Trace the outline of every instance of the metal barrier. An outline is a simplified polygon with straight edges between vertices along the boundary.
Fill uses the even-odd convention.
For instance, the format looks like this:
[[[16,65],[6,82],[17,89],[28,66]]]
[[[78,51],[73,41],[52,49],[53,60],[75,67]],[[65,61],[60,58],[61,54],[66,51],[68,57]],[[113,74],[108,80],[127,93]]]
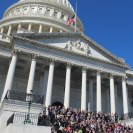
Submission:
[[[27,93],[25,92],[13,90],[9,90],[6,95],[5,99],[8,99],[22,101],[26,101],[26,97]],[[38,103],[43,104],[44,96],[35,94],[33,99],[33,103]]]
[[[24,122],[27,115],[27,113],[18,112],[14,112],[12,116],[9,118],[7,122],[7,126],[12,123],[15,124],[26,124]],[[33,125],[37,125],[38,121],[38,114],[32,114],[31,112],[30,117],[31,121]]]

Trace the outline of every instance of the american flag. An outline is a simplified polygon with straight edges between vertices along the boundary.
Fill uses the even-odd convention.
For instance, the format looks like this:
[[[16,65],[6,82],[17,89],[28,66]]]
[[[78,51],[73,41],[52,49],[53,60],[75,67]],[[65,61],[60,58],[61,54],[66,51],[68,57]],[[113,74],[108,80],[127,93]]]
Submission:
[[[67,24],[69,27],[72,23],[73,25],[75,21],[75,14],[74,16],[68,19]]]

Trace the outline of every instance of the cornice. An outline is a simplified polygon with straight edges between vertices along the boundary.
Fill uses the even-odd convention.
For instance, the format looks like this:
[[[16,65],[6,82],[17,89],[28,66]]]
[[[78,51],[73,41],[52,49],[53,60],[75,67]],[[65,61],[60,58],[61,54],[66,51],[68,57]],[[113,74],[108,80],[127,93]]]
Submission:
[[[49,48],[55,50],[59,50],[63,52],[67,52],[65,53],[70,54],[82,57],[89,59],[88,58],[99,62],[100,63],[104,63],[119,67],[126,68],[128,68],[124,66],[119,64],[110,62],[103,60],[93,57],[92,57],[88,55],[88,56],[83,54],[77,53],[73,51],[69,51],[65,49],[60,48],[55,46],[47,45],[48,44],[43,45],[45,44],[37,41],[36,41],[26,38],[25,38],[18,36],[14,35],[16,36],[13,36],[13,39],[17,40],[16,39],[29,42],[30,44],[41,47]]]

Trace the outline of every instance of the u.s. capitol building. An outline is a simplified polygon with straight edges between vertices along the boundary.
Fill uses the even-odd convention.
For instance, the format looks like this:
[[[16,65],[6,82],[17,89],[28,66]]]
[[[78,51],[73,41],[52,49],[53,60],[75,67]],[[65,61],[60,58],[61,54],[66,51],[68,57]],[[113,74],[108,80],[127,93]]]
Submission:
[[[72,17],[74,13],[73,7],[68,0],[21,0],[6,10],[3,18],[0,22],[0,97],[1,101],[0,108],[0,128],[5,126],[8,119],[14,113],[22,113],[27,112],[26,94],[33,92],[34,96],[31,113],[38,114],[44,106],[55,105],[65,106],[67,108],[72,107],[90,111],[118,113],[119,115],[124,114],[128,114],[128,112],[132,112],[133,96],[133,72],[124,60],[114,55],[110,52],[85,35],[83,32],[83,25],[80,19],[77,17],[77,28],[75,33],[75,25],[68,26],[67,23],[68,19]]]

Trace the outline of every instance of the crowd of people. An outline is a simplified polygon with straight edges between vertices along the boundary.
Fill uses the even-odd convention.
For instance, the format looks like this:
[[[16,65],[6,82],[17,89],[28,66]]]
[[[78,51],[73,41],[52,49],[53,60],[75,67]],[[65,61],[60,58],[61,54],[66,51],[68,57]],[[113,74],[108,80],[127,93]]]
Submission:
[[[45,107],[41,114],[39,114],[38,121],[38,126],[52,126],[51,133],[133,133],[133,126],[127,126],[124,124],[118,123],[118,118],[117,114],[111,114],[97,113],[85,111],[81,111],[77,109],[73,108],[66,109],[63,107],[64,108],[54,106],[50,106],[46,109]]]

